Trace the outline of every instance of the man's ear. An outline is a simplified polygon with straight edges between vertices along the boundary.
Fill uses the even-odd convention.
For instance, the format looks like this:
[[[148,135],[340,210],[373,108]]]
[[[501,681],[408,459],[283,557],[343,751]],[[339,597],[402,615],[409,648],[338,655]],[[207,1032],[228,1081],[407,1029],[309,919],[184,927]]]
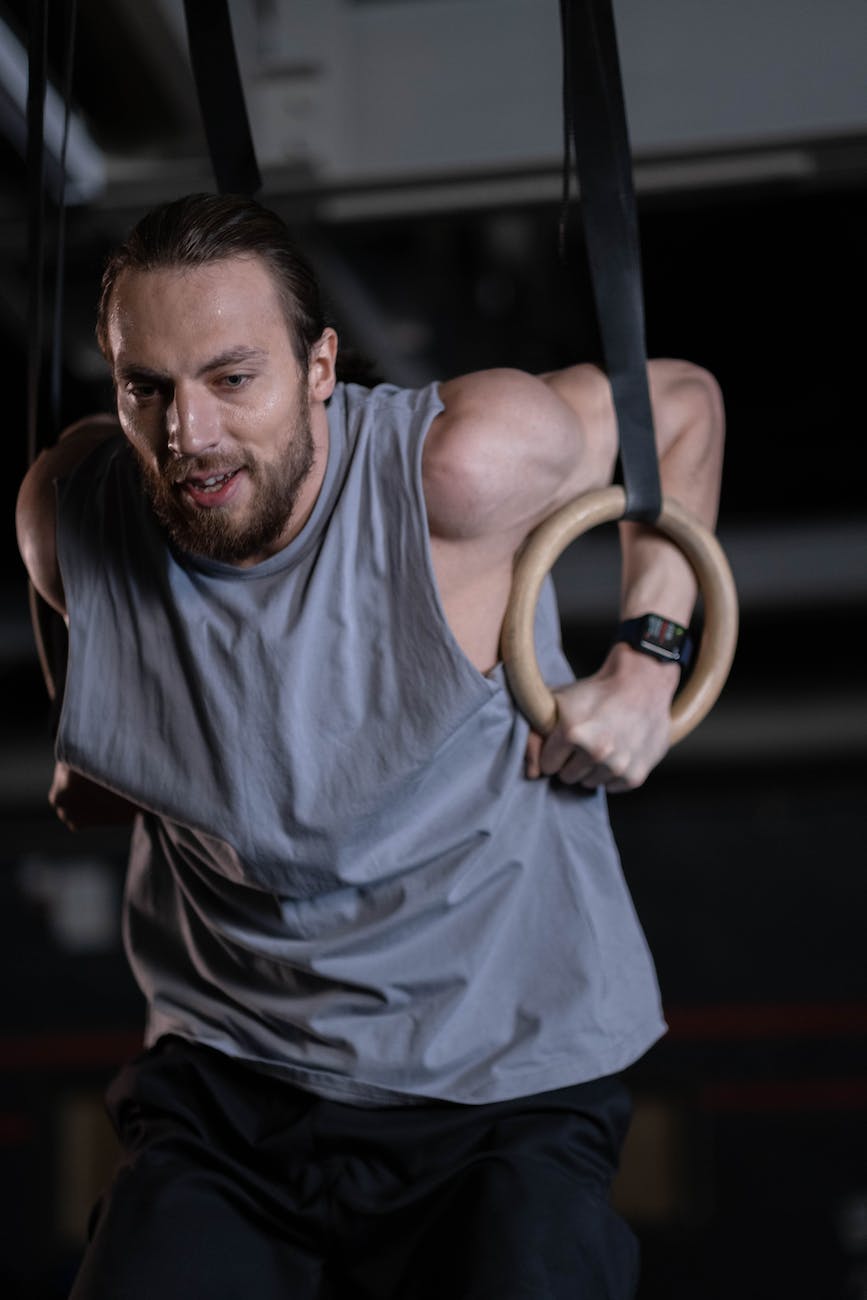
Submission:
[[[332,395],[336,381],[336,362],[338,347],[338,337],[334,329],[327,327],[311,349],[308,370],[308,390],[311,401],[324,402]]]

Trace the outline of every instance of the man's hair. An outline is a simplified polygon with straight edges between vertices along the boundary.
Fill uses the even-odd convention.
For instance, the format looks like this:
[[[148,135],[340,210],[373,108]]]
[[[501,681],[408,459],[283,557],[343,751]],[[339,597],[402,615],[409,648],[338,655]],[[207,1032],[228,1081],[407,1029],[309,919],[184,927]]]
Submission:
[[[326,328],[318,283],[312,270],[292,242],[285,224],[277,215],[246,196],[193,194],[160,206],[147,213],[132,230],[127,240],[109,256],[103,275],[97,313],[96,337],[103,355],[111,361],[107,330],[111,297],[123,271],[149,271],[159,269],[196,267],[237,256],[258,256],[267,265],[279,295],[294,352],[305,374],[308,368],[311,349]]]

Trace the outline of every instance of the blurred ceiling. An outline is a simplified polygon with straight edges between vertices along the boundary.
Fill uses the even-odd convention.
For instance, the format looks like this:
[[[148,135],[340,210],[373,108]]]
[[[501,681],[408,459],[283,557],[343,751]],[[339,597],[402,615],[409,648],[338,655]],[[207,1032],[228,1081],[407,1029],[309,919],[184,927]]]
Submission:
[[[538,183],[540,172],[557,173],[561,148],[558,15],[555,0],[233,0],[231,12],[253,131],[269,194],[368,190],[366,214],[400,211],[399,184],[415,192],[402,202],[419,206],[418,186],[467,185],[470,197],[490,178]],[[857,0],[762,0],[731,0],[724,6],[701,0],[656,0],[651,7],[620,0],[615,7],[639,188],[689,187],[821,174],[828,180],[864,163],[867,131],[863,60],[867,39],[867,8]],[[103,206],[136,206],[210,180],[189,64],[181,0],[80,0],[74,94],[81,129],[69,152],[74,192]],[[26,42],[26,0],[4,0],[0,7],[0,72],[6,100],[16,100],[15,65]],[[49,33],[55,84],[59,84],[64,56],[60,16],[54,16]],[[7,104],[2,123],[7,139],[19,148],[24,136]],[[326,219],[359,210],[345,203],[325,207]]]
[[[252,128],[269,202],[297,224],[316,227],[328,280],[376,327],[375,305],[328,231],[351,223],[483,209],[500,211],[555,204],[561,187],[560,41],[557,0],[231,0],[231,13]],[[859,0],[727,0],[654,0],[652,7],[619,0],[615,5],[638,191],[645,198],[733,192],[784,184],[825,188],[860,183],[867,172],[867,93],[863,71],[867,37],[867,7]],[[70,221],[70,311],[75,322],[79,265],[90,282],[92,261],[147,205],[213,184],[187,51],[182,0],[79,0],[66,197],[87,219]],[[0,0],[0,254],[18,263],[26,241],[23,162],[28,0]],[[62,4],[53,3],[49,23],[48,188],[57,194],[62,113],[59,95],[65,62]],[[0,279],[0,317],[17,329],[25,317],[23,278],[14,265]],[[511,256],[533,261],[532,242],[513,238]],[[73,346],[68,363],[87,380],[86,355]]]

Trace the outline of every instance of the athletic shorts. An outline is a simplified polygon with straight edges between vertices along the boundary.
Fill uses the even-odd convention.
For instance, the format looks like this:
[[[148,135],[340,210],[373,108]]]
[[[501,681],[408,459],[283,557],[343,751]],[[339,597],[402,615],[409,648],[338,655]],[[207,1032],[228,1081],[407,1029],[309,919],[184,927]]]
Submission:
[[[71,1300],[519,1300],[627,1300],[635,1294],[638,1248],[633,1235],[608,1205],[608,1191],[631,1110],[626,1089],[616,1076],[505,1102],[475,1106],[433,1101],[417,1105],[368,1108],[325,1100],[204,1047],[169,1036],[121,1071],[108,1092],[109,1110],[125,1151],[114,1181],[93,1212],[88,1246]]]

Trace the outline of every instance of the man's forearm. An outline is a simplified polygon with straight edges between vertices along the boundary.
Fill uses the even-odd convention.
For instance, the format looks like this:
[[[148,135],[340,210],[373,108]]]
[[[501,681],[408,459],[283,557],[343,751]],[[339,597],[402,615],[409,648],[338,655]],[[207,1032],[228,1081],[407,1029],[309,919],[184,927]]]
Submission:
[[[717,382],[707,372],[680,362],[651,362],[650,375],[663,495],[673,498],[712,530],[718,507],[724,436],[724,411]],[[691,566],[677,548],[649,526],[631,523],[621,524],[622,568],[621,614],[624,619],[654,611],[684,624],[689,622],[696,596],[696,582]]]

